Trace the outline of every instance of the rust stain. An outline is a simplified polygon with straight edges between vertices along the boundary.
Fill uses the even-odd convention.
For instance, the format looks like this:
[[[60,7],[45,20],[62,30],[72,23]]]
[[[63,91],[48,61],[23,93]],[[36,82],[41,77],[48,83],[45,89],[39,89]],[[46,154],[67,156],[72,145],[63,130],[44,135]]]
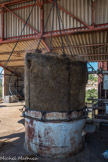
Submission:
[[[29,124],[33,125],[33,120],[31,119],[29,123]]]
[[[27,130],[28,138],[30,142],[34,137],[35,132],[34,128],[33,128],[28,125]]]
[[[44,135],[45,136],[49,135],[52,131],[53,130],[49,127],[47,128],[45,128]]]
[[[38,133],[39,145],[42,145],[43,142],[40,130]]]
[[[84,116],[83,115],[83,110],[79,111],[75,110],[77,111],[70,112],[72,111],[68,112],[49,112],[51,113],[44,112],[34,111],[36,112],[32,111],[31,112],[29,111],[28,110],[27,115],[34,118],[41,120],[57,120],[55,121],[60,120],[71,120],[72,118],[76,118]]]
[[[36,120],[32,120],[31,118],[27,120],[25,130],[26,130],[26,134],[25,138],[28,149],[30,151],[37,152],[35,153],[43,157],[57,156],[58,158],[59,154],[61,154],[62,150],[64,151],[66,155],[63,154],[63,156],[69,156],[73,154],[75,154],[81,150],[82,146],[82,142],[80,132],[80,128],[81,126],[81,131],[84,124],[81,119],[82,124],[80,126],[78,121],[69,123],[67,122],[63,123],[59,121],[55,120],[54,124],[55,123],[58,123],[54,125],[52,121],[51,123],[39,121],[38,123]],[[61,131],[63,132],[63,136],[58,136],[59,131]],[[78,114],[76,113],[69,113],[70,116]],[[59,118],[59,114],[56,113],[57,118]],[[68,133],[64,133],[65,130]],[[78,128],[76,127],[78,124]],[[65,127],[66,129],[66,130],[64,129]],[[49,116],[51,115],[50,113]],[[61,128],[60,130],[58,129]],[[68,143],[66,142],[69,141]],[[63,146],[62,144],[63,142]],[[67,119],[67,116],[66,117]],[[58,124],[59,123],[61,124]]]
[[[26,119],[25,121],[25,125],[28,125],[28,123]]]
[[[50,135],[50,134],[52,130],[50,127],[48,128],[46,128],[44,132],[44,136],[41,136],[41,132],[40,131],[38,132],[39,144],[39,148],[38,153],[42,156],[44,154],[48,154],[48,152],[51,152],[52,146],[54,143],[54,141]],[[46,141],[43,141],[43,137],[44,139]]]
[[[31,146],[29,142],[27,142],[28,150],[31,152],[33,152]]]
[[[72,137],[70,141],[73,149],[74,145],[75,147],[76,142],[75,137]]]
[[[52,136],[51,138],[51,133],[54,131],[50,128],[52,127],[47,127],[49,128],[45,128],[44,135],[44,136],[46,140],[46,142],[50,143],[50,145],[54,145],[54,141]]]

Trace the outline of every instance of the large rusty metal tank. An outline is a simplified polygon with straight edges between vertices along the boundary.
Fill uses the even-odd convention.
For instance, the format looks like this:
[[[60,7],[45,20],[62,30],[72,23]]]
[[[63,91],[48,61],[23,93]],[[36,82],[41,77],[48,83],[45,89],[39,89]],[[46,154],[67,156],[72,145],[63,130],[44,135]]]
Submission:
[[[85,62],[79,62],[73,61],[67,56],[59,56],[55,54],[45,54],[45,55],[37,53],[30,53],[26,55],[25,62],[25,84],[26,96],[25,101],[26,99],[25,123],[25,149],[43,157],[66,157],[74,154],[79,152],[83,147],[84,142],[82,139],[82,132],[85,126],[85,120],[86,122],[84,111],[85,101],[84,103],[85,97],[85,88],[87,80],[87,67]]]

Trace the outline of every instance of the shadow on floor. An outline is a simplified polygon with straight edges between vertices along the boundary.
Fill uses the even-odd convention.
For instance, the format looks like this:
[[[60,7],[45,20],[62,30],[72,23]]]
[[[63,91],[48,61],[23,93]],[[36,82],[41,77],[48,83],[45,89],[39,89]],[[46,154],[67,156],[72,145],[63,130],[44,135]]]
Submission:
[[[0,108],[7,107],[22,107],[22,109],[24,105],[9,105],[11,106],[7,105],[0,105]]]
[[[6,139],[10,139],[18,137],[23,138],[24,138],[24,132],[20,132],[22,133],[17,133],[6,136],[0,137],[0,140],[3,139],[1,140]]]
[[[7,105],[0,105],[0,108],[5,107],[7,107]]]
[[[101,130],[97,130],[96,132],[92,134],[88,134],[86,138],[86,142],[84,150],[78,154],[72,157],[59,159],[49,159],[39,158],[35,161],[38,162],[105,162],[105,161],[101,156],[102,153],[107,149],[108,149],[108,129],[104,129],[102,126]],[[4,140],[5,144],[2,144],[2,146],[0,150],[0,157],[3,156],[9,156],[14,157],[12,156],[20,157],[18,156],[27,157],[29,155],[31,156],[28,157],[34,157],[31,155],[29,154],[25,151],[24,146],[24,132],[22,133],[17,133],[6,136],[0,137],[0,140]],[[27,162],[27,160],[20,160],[17,162]],[[18,139],[11,141],[12,139],[17,138],[18,136]],[[5,142],[5,139],[9,139],[9,141]],[[28,160],[31,162],[33,162],[33,160]]]
[[[22,119],[17,122],[24,125],[25,125],[25,119]]]

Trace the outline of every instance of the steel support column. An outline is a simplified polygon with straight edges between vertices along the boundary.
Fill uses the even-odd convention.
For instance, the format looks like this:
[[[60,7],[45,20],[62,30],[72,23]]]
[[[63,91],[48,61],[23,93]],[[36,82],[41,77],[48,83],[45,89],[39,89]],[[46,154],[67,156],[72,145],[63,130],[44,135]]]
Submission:
[[[95,23],[95,0],[93,0],[92,5],[92,24],[94,27]]]
[[[102,99],[105,98],[105,95],[108,99],[108,91],[107,94],[103,88],[103,78],[102,80],[99,76],[98,78],[98,98],[101,98],[99,99],[103,98]],[[99,62],[98,65],[98,69],[101,67],[104,71],[108,71],[108,62]],[[101,76],[102,78],[104,77],[102,76]]]
[[[4,39],[4,8],[2,8],[1,17],[1,41],[5,40]]]

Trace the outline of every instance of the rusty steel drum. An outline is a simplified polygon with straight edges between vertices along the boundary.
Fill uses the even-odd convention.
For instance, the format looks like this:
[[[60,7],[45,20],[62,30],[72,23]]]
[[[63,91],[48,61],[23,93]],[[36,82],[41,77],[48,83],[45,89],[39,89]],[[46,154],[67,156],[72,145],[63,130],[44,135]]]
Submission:
[[[83,147],[84,143],[83,144],[82,133],[83,129],[85,125],[85,120],[82,116],[81,118],[83,112],[81,111],[76,111],[72,112],[69,114],[65,112],[59,112],[43,113],[39,111],[26,111],[25,114],[25,147],[27,151],[30,151],[42,157],[52,157],[56,158],[61,157],[67,157],[79,152]]]
[[[25,147],[27,151],[30,151],[42,157],[56,157],[54,158],[63,157],[67,157],[74,154],[79,152],[83,147],[82,131],[85,126],[85,117],[84,113],[85,101],[85,88],[87,81],[87,66],[86,62],[80,62],[71,60],[71,58],[67,56],[59,56],[56,54],[51,53],[43,54],[35,52],[37,53],[28,53],[25,58],[25,100],[26,110],[24,115],[25,117]]]

